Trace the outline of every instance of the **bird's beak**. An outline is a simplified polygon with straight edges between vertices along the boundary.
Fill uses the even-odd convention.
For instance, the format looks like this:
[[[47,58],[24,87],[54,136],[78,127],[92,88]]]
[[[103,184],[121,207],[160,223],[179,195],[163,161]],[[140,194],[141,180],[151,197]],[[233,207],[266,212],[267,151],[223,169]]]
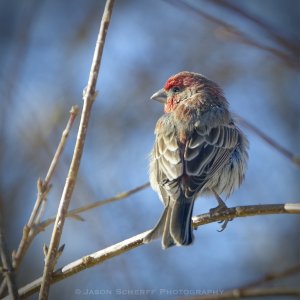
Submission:
[[[167,101],[167,95],[164,89],[162,89],[158,91],[152,95],[150,99],[153,100],[155,100],[163,104],[165,104]]]

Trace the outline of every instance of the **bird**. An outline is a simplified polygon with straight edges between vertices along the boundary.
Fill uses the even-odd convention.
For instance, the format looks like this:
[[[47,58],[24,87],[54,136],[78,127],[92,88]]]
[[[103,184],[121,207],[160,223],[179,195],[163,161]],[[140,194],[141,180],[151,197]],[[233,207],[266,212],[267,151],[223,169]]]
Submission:
[[[221,211],[228,208],[221,197],[223,193],[227,199],[244,180],[247,166],[249,145],[247,137],[236,125],[223,91],[215,82],[198,73],[183,71],[172,76],[167,80],[163,88],[153,94],[150,99],[158,101],[164,105],[164,114],[158,119],[155,129],[155,143],[150,154],[149,173],[151,187],[158,195],[164,206],[163,213],[154,228],[147,233],[143,240],[144,243],[148,243],[155,239],[161,237],[162,248],[166,249],[172,246],[186,246],[192,244],[194,240],[192,224],[192,214],[195,201],[199,196],[212,195],[218,200],[218,206],[210,211]],[[227,221],[222,228],[226,227]]]

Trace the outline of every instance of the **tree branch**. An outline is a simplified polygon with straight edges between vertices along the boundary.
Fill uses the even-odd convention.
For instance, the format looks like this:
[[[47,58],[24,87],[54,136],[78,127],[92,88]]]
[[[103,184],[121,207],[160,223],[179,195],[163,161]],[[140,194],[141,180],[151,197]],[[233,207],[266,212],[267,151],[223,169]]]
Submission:
[[[123,192],[117,194],[117,195],[102,200],[96,201],[90,204],[70,210],[67,214],[66,217],[71,218],[82,221],[85,220],[80,216],[78,214],[107,204],[119,201],[149,187],[151,183],[147,182],[130,190]],[[27,243],[30,244],[35,237],[41,232],[45,230],[46,228],[47,227],[54,223],[55,223],[56,217],[52,217],[42,222],[33,224],[30,231],[28,236]],[[4,286],[3,289],[5,286],[5,281],[1,282]],[[1,290],[2,285],[0,289]]]
[[[233,38],[235,38],[240,42],[245,44],[262,50],[270,53],[280,59],[288,65],[293,68],[299,68],[300,66],[299,60],[294,57],[289,55],[285,52],[273,47],[268,46],[256,41],[250,36],[243,32],[239,30],[235,27],[207,13],[197,7],[197,8],[181,0],[174,1],[168,0],[163,0],[173,5],[179,7],[180,9],[184,9],[204,18],[210,22],[219,26],[220,26],[227,35]]]
[[[33,210],[29,219],[26,225],[24,226],[22,238],[19,244],[17,251],[13,253],[13,265],[16,270],[18,268],[29,246],[34,237],[30,236],[30,232],[36,221],[41,207],[46,198],[51,187],[50,182],[52,178],[58,163],[60,157],[63,151],[68,136],[75,119],[78,114],[79,110],[78,106],[73,106],[70,111],[70,116],[67,124],[65,129],[62,134],[61,139],[49,168],[46,176],[44,181],[38,178],[37,184],[37,188],[38,192],[36,201]]]
[[[56,263],[57,257],[59,253],[59,245],[65,220],[68,210],[69,205],[75,185],[79,168],[84,146],[92,105],[96,97],[96,90],[95,90],[103,52],[106,35],[111,17],[114,0],[107,0],[101,22],[90,73],[87,86],[83,96],[84,103],[75,147],[70,167],[60,202],[48,251],[45,260],[45,264],[39,298],[41,300],[47,300],[51,281],[52,273]]]
[[[300,214],[300,204],[269,204],[267,205],[260,205],[240,206],[229,208],[224,212],[220,213],[216,213],[212,214],[208,213],[193,217],[193,226],[196,227],[216,221],[220,221],[229,220],[233,218],[242,217],[261,215],[276,214]]]
[[[261,28],[263,30],[274,40],[281,46],[290,51],[296,56],[294,57],[298,57],[299,51],[300,50],[298,45],[291,40],[290,40],[282,35],[275,29],[269,24],[265,21],[257,16],[253,14],[251,14],[240,6],[237,5],[232,2],[227,1],[207,0],[208,1],[214,4],[214,5],[222,7],[234,13],[239,15],[244,18],[251,21]]]
[[[216,295],[211,295],[195,297],[188,297],[183,299],[188,300],[194,300],[192,299],[206,300],[231,299],[249,297],[275,296],[281,296],[279,295],[290,296],[300,295],[300,289],[288,288],[257,288],[257,286],[266,283],[289,276],[295,275],[300,272],[300,263],[298,265],[291,267],[280,272],[266,274],[265,276],[257,280],[247,284],[239,288],[226,291],[224,293]]]
[[[16,283],[15,276],[14,268],[12,266],[9,253],[6,245],[2,220],[3,220],[1,212],[0,213],[0,258],[2,263],[0,267],[0,273],[4,275],[4,280],[3,280],[8,288],[8,292],[10,299],[17,300],[19,299],[18,290]]]
[[[24,227],[22,237],[18,247],[17,251],[13,251],[12,256],[12,262],[14,270],[18,269],[23,258],[25,254],[31,243],[36,235],[34,229],[37,221],[41,215],[41,207],[43,203],[45,203],[49,190],[50,192],[51,185],[50,183],[54,174],[57,165],[62,153],[71,129],[75,120],[76,116],[78,115],[79,109],[76,105],[71,107],[69,119],[65,128],[62,134],[61,139],[59,143],[51,163],[44,181],[40,179],[37,180],[37,189],[38,191],[36,200],[30,217],[27,223]],[[6,285],[6,279],[4,279],[0,286],[0,297],[4,293]]]
[[[236,114],[234,114],[235,118],[239,124],[256,134],[258,136],[268,144],[276,150],[282,154],[298,167],[300,167],[300,157],[294,154],[279,144],[263,132],[258,128],[240,116]]]
[[[274,272],[266,274],[265,276],[259,279],[245,285],[240,288],[241,289],[249,289],[269,282],[297,274],[298,273],[300,273],[300,264],[294,265],[296,266],[291,267],[279,272]]]
[[[212,300],[235,299],[248,298],[253,297],[251,298],[258,297],[263,297],[286,296],[299,296],[300,294],[300,289],[294,288],[279,287],[275,288],[270,288],[248,289],[236,289],[220,294],[211,295],[203,296],[199,296],[186,298],[182,298],[182,299],[195,300]]]
[[[97,201],[94,202],[81,207],[79,207],[69,211],[66,216],[67,217],[73,218],[77,220],[83,220],[78,214],[107,204],[119,201],[149,187],[150,183],[148,182],[144,184],[130,190],[123,192],[120,193],[112,197]],[[36,235],[50,225],[55,222],[55,217],[52,217],[38,224],[36,224],[33,230],[33,234]]]
[[[51,279],[51,284],[62,280],[84,270],[99,264],[113,257],[120,255],[137,247],[143,245],[143,239],[149,231],[146,231],[116,244],[91,254],[85,256],[55,271]],[[206,213],[193,217],[193,227],[198,227],[198,226],[218,221],[228,220],[234,218],[259,215],[278,214],[300,214],[300,204],[272,204],[268,205],[240,206],[237,207],[229,208],[225,211],[221,212]],[[39,278],[34,281],[19,289],[19,293],[22,298],[25,298],[37,292],[41,286],[42,278]]]

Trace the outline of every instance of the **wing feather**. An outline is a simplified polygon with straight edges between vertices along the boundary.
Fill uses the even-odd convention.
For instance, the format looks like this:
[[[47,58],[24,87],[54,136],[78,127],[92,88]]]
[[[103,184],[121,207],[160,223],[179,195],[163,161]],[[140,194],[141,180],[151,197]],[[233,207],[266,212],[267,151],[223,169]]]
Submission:
[[[154,153],[155,153],[155,157],[158,169],[160,169],[163,174],[159,174],[157,179],[160,184],[166,177],[170,181],[177,179],[183,174],[183,165],[180,154],[180,150],[178,145],[177,140],[174,134],[163,135],[165,136],[157,135],[156,141]]]
[[[223,125],[212,128],[210,131],[203,129],[196,128],[189,141],[185,150],[185,171],[188,176],[190,176],[189,185],[185,192],[186,196],[191,196],[199,191],[216,173],[220,171],[229,160],[234,150],[238,144],[239,133],[235,126],[229,125]]]

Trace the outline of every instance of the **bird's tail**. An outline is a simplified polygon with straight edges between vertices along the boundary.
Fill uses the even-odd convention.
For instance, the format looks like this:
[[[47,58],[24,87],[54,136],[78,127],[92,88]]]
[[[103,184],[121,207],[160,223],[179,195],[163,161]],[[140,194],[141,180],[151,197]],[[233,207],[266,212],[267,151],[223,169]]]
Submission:
[[[161,236],[162,236],[162,247],[165,249],[174,245],[190,245],[193,241],[194,237],[192,227],[192,214],[193,210],[194,200],[186,198],[182,196],[176,200],[170,199],[163,212],[163,213],[155,227],[150,231],[144,239],[143,241],[147,243]]]

